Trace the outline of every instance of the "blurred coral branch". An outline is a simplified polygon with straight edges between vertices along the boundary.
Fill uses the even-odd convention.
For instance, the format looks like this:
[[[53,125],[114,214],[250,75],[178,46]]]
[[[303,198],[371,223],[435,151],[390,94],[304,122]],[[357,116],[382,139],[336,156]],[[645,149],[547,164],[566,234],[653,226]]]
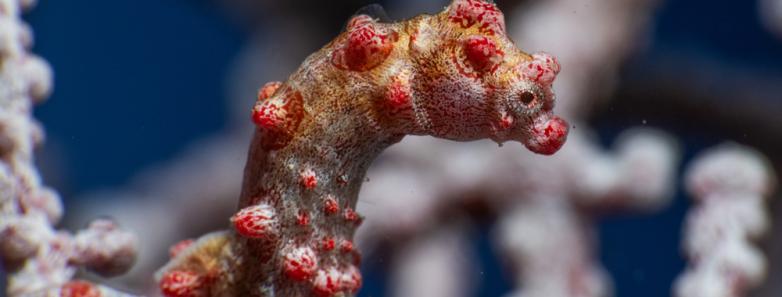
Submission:
[[[757,239],[769,229],[769,219],[766,207],[766,200],[775,187],[775,177],[763,156],[748,148],[732,144],[718,147],[704,153],[689,167],[687,174],[687,187],[697,205],[688,215],[685,231],[683,249],[691,264],[676,282],[675,293],[677,297],[745,297],[750,290],[759,286],[765,278],[767,267],[766,260],[762,253],[752,242]]]
[[[0,258],[4,269],[9,275],[8,296],[125,296],[121,293],[84,281],[72,280],[79,266],[108,277],[124,272],[134,261],[136,250],[136,238],[131,234],[120,230],[115,223],[107,219],[94,220],[86,229],[74,234],[54,229],[63,212],[60,199],[56,192],[42,185],[33,161],[33,148],[43,142],[43,129],[32,117],[32,105],[48,97],[52,84],[52,74],[49,65],[42,59],[28,52],[32,42],[32,33],[20,17],[22,10],[31,8],[35,1],[1,0],[0,5],[0,150],[2,157],[0,164]]]

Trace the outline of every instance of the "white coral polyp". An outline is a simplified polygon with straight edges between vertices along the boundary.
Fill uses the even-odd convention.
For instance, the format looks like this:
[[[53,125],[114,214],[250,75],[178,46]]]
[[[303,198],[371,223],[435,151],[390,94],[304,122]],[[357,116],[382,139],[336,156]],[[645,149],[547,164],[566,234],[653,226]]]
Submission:
[[[110,276],[125,272],[131,266],[135,259],[137,251],[138,240],[134,234],[121,230],[113,221],[105,219],[99,219],[92,222],[87,229],[81,231],[75,236],[74,241],[76,251],[72,258],[76,262],[83,265],[100,274]]]
[[[31,7],[37,1],[27,0],[0,0],[0,259],[8,275],[8,293],[9,297],[26,296],[59,296],[60,288],[72,279],[78,264],[83,264],[97,272],[109,275],[126,270],[135,257],[135,237],[119,230],[111,223],[101,219],[74,238],[68,233],[55,230],[53,226],[58,222],[63,212],[60,197],[55,191],[43,186],[33,160],[34,148],[43,141],[43,130],[32,116],[32,106],[48,96],[52,88],[52,71],[47,62],[29,52],[32,42],[32,32],[20,16],[21,11]],[[108,296],[121,296],[123,295],[104,288],[97,288]]]
[[[764,233],[769,228],[769,220],[765,207],[765,199],[773,187],[773,174],[763,157],[752,149],[730,144],[711,149],[697,158],[687,171],[687,186],[697,203],[696,208],[689,213],[685,227],[684,250],[691,263],[686,273],[679,277],[674,288],[674,293],[679,297],[744,297],[747,291],[759,285],[765,277],[767,266],[765,257],[752,241]]]
[[[765,159],[758,152],[731,144],[727,144],[705,153],[707,157],[696,160],[686,175],[686,183],[689,191],[699,198],[708,198],[711,194],[737,192],[741,193],[745,192],[763,196],[768,195],[772,189],[772,177],[769,173],[770,167]]]

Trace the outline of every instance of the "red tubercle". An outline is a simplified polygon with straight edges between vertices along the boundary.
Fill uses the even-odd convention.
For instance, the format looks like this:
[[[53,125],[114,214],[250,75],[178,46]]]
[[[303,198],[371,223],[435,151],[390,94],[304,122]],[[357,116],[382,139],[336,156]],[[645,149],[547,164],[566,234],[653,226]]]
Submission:
[[[264,136],[261,143],[262,147],[268,150],[272,150],[281,148],[287,145],[292,138],[294,134],[305,115],[303,104],[303,98],[300,92],[288,87],[281,87],[281,89],[275,91],[274,94],[281,93],[276,96],[268,98],[262,101],[257,101],[252,110],[251,118],[258,128],[264,132]]]
[[[230,218],[237,233],[245,237],[258,239],[271,237],[277,233],[277,221],[276,212],[271,205],[265,203],[261,203],[256,205],[245,207]]]
[[[366,15],[359,15],[349,21],[346,35],[347,36],[343,43],[332,55],[332,63],[338,68],[356,71],[366,71],[376,67],[384,61],[389,56],[393,49],[397,36],[396,32],[383,28],[370,17]]]
[[[450,57],[457,71],[465,77],[474,78],[478,78],[488,73],[492,73],[498,69],[504,57],[504,52],[500,50],[494,40],[489,37],[477,35],[473,35],[464,39],[459,46],[452,47]]]
[[[337,214],[339,211],[339,206],[337,201],[332,195],[328,195],[324,198],[323,203],[324,203],[323,208],[325,213],[329,215]]]
[[[387,84],[383,96],[383,100],[378,100],[377,108],[386,116],[393,121],[406,122],[415,122],[415,112],[413,106],[413,89],[411,85],[411,74],[408,69],[404,68],[394,75]]]
[[[194,272],[185,270],[172,270],[165,274],[160,281],[159,286],[163,295],[167,297],[194,297],[201,296],[207,285],[205,278]]]
[[[352,241],[345,239],[343,239],[340,245],[340,248],[343,253],[351,253],[354,249],[354,245]]]
[[[262,101],[267,99],[271,97],[279,88],[282,84],[282,82],[277,81],[274,81],[266,83],[263,87],[262,86],[259,90],[257,96],[257,101]]]
[[[480,73],[492,72],[497,69],[504,57],[504,52],[499,49],[494,41],[488,37],[484,36],[470,36],[464,40],[463,45],[464,56],[473,70]]]
[[[195,241],[192,239],[187,239],[180,241],[173,245],[169,248],[169,254],[171,258],[175,258],[178,255],[183,251],[190,247]]]
[[[336,242],[334,238],[330,236],[327,236],[323,238],[322,242],[322,246],[323,250],[327,251],[331,251],[335,248],[336,244]]]
[[[505,30],[504,16],[501,11],[497,8],[495,4],[480,0],[456,0],[451,4],[449,19],[453,22],[458,24],[464,29],[477,25],[480,32],[489,35],[496,35],[504,34]]]
[[[99,289],[93,284],[89,282],[80,280],[73,280],[75,281],[70,281],[62,286],[60,292],[60,297],[101,297],[102,295]]]
[[[540,154],[549,155],[553,154],[563,146],[567,138],[569,130],[568,123],[559,117],[555,116],[543,116],[542,118],[537,120],[533,125],[531,138],[525,144],[527,148],[536,153]]]
[[[556,117],[557,118],[550,119],[544,127],[543,132],[544,137],[549,138],[555,138],[557,139],[562,138],[567,135],[568,130],[567,123],[560,118]]]
[[[355,223],[357,225],[361,224],[363,220],[361,216],[350,207],[346,207],[344,211],[343,216],[346,221]]]
[[[395,111],[396,110],[406,109],[410,106],[412,98],[411,89],[409,83],[407,79],[403,77],[397,77],[388,85],[386,93],[386,100],[388,107]]]
[[[542,53],[536,53],[532,55],[532,59],[521,64],[520,69],[523,79],[533,81],[545,86],[550,86],[554,81],[561,68],[557,59],[549,54],[540,52]]]
[[[351,265],[349,265],[341,270],[332,267],[326,270],[319,270],[312,283],[315,296],[322,297],[332,297],[341,292],[347,291],[356,294],[362,286],[362,277],[358,267]]]
[[[342,291],[342,275],[337,269],[333,268],[329,268],[328,270],[319,270],[312,283],[312,287],[314,295],[318,297],[334,297],[338,293]]]
[[[362,286],[363,281],[360,271],[356,266],[351,265],[346,268],[344,273],[342,274],[341,285],[343,289],[351,292],[352,293],[357,293]]]
[[[308,211],[301,209],[303,210],[299,210],[296,220],[297,220],[297,225],[301,226],[305,226],[309,225],[310,221],[310,215]]]
[[[300,174],[301,184],[305,189],[311,190],[317,187],[318,183],[318,178],[316,174],[313,170],[308,168],[308,169],[303,170]]]
[[[294,247],[284,255],[283,264],[283,273],[289,278],[296,281],[305,281],[310,279],[314,274],[318,267],[318,259],[316,253],[309,247]]]
[[[271,130],[276,130],[282,128],[284,125],[286,113],[280,105],[266,101],[255,105],[252,111],[252,120],[258,127]]]

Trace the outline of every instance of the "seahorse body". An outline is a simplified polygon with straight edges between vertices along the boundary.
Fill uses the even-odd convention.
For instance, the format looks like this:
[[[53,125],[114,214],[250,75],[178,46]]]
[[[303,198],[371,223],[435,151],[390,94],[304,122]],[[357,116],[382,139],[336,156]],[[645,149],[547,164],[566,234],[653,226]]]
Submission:
[[[501,143],[507,140],[519,141],[532,151],[541,154],[553,154],[564,144],[568,131],[568,123],[552,114],[554,96],[551,86],[560,68],[555,58],[543,53],[529,55],[519,50],[506,35],[503,15],[494,4],[478,0],[454,0],[443,12],[433,15],[423,15],[396,23],[381,23],[367,15],[357,15],[348,22],[346,30],[330,43],[306,59],[298,70],[284,83],[273,82],[263,87],[252,110],[252,119],[257,128],[249,153],[238,211],[231,219],[234,230],[206,236],[179,254],[157,275],[166,296],[352,296],[361,288],[360,257],[351,240],[362,219],[354,210],[359,189],[371,161],[384,149],[409,134],[426,135],[462,141],[489,138]]]

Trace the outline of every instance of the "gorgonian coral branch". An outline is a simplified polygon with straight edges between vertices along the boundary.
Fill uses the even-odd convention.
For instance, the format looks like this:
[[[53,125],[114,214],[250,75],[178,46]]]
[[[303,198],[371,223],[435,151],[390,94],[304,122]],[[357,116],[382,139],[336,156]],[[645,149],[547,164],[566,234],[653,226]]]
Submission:
[[[52,78],[51,70],[45,61],[29,52],[29,48],[32,42],[30,29],[20,20],[21,9],[30,7],[34,1],[0,0],[0,261],[9,278],[7,292],[9,296],[126,296],[121,293],[83,281],[72,281],[78,267],[84,267],[103,275],[114,275],[127,270],[135,257],[135,237],[121,230],[111,221],[106,219],[96,220],[86,229],[74,235],[53,228],[62,215],[62,205],[56,192],[42,184],[33,161],[33,148],[43,141],[43,130],[32,117],[32,105],[41,101],[50,93]]]
[[[722,145],[698,157],[687,171],[686,184],[697,205],[688,215],[685,227],[683,249],[690,263],[689,267],[679,278],[674,287],[675,297],[740,297],[747,296],[748,292],[762,283],[766,274],[766,259],[758,247],[752,243],[768,230],[770,221],[766,210],[765,201],[775,188],[774,175],[769,164],[762,155],[749,148],[736,145]]]
[[[351,296],[361,287],[361,276],[357,267],[360,257],[353,247],[352,237],[362,218],[354,211],[359,189],[371,161],[384,149],[407,135],[428,135],[455,140],[493,139],[498,142],[517,140],[534,152],[551,155],[563,145],[568,131],[567,122],[551,114],[555,102],[551,86],[559,68],[557,61],[546,53],[529,55],[519,50],[506,35],[503,15],[494,4],[476,0],[456,0],[440,14],[423,15],[397,23],[381,23],[367,15],[357,15],[349,21],[345,32],[305,60],[301,67],[284,83],[269,83],[261,89],[251,117],[258,127],[250,148],[238,213],[230,219],[235,227],[229,232],[216,233],[201,239],[180,253],[157,275],[167,296]]]

